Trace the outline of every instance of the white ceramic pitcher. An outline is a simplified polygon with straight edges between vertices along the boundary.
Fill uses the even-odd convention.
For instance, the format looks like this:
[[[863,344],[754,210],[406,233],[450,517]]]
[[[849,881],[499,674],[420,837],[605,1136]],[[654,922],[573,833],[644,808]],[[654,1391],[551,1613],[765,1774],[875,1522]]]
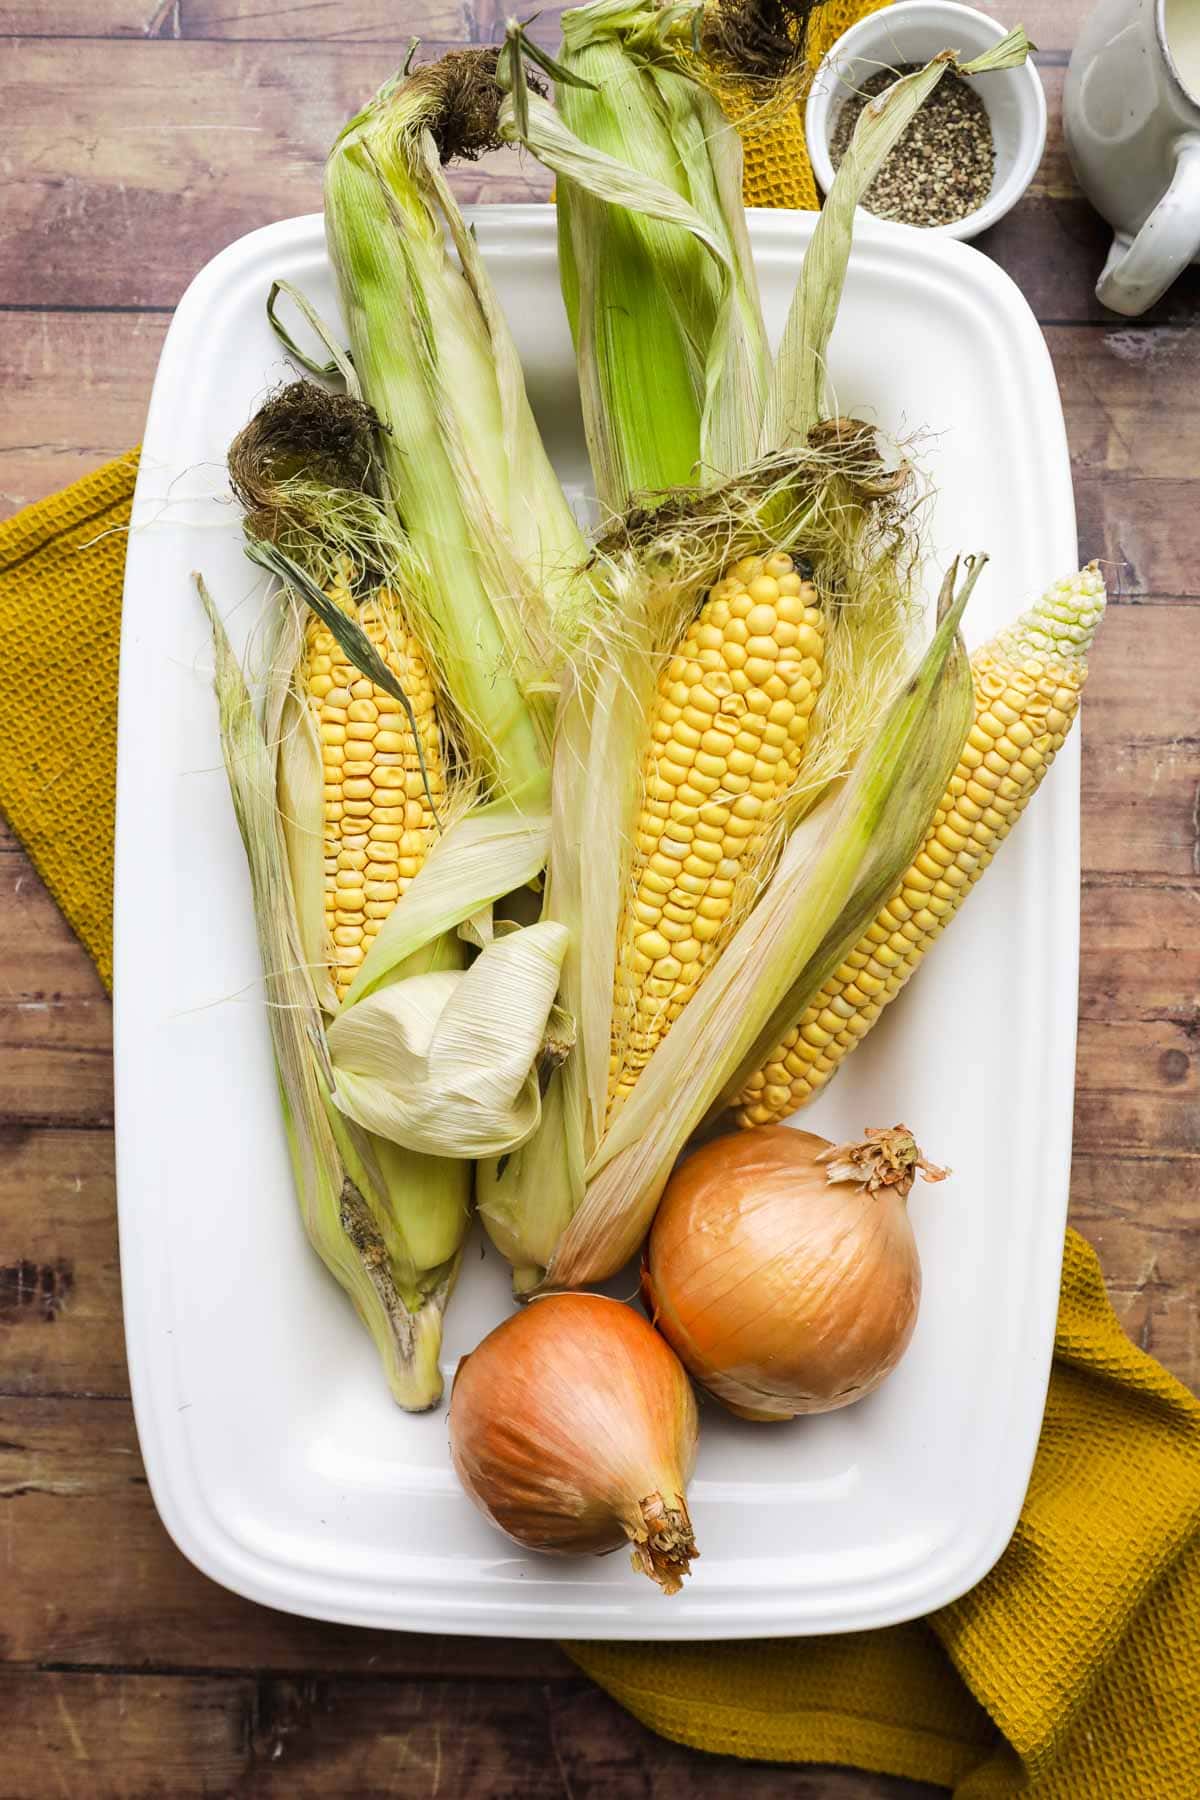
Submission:
[[[1101,0],[1083,28],[1070,62],[1064,97],[1064,121],[1068,152],[1081,185],[1095,207],[1114,228],[1114,243],[1095,291],[1105,307],[1129,316],[1139,315],[1156,301],[1189,263],[1200,258],[1200,0]]]

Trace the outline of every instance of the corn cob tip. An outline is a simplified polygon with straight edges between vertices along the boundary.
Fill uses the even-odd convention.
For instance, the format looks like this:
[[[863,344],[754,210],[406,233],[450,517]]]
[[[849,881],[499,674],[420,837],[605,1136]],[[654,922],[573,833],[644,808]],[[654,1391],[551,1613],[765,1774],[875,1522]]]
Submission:
[[[1009,656],[1031,655],[1066,664],[1080,662],[1087,656],[1106,605],[1106,583],[1098,564],[1093,560],[1076,574],[1053,583],[1037,602],[995,639],[996,651]]]

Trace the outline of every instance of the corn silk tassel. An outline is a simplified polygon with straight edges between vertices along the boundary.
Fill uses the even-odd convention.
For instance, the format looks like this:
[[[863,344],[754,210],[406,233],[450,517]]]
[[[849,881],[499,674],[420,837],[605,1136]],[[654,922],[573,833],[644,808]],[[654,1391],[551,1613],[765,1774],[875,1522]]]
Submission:
[[[601,202],[663,222],[701,246],[721,275],[723,300],[705,356],[701,439],[713,446],[721,431],[752,445],[735,479],[699,490],[647,496],[600,540],[592,575],[608,603],[574,662],[559,720],[546,914],[571,928],[560,1003],[577,1024],[577,1049],[546,1092],[541,1129],[517,1152],[479,1173],[479,1205],[489,1230],[516,1268],[516,1287],[584,1283],[614,1272],[641,1241],[669,1169],[693,1129],[758,1066],[748,1045],[771,1031],[765,1019],[793,1020],[870,920],[916,852],[960,751],[969,720],[970,680],[965,657],[946,622],[906,687],[909,578],[917,556],[903,469],[882,459],[874,432],[849,420],[822,421],[824,368],[849,255],[854,204],[903,128],[953,59],[948,53],[867,108],[807,253],[778,358],[751,421],[743,384],[728,385],[737,296],[715,228],[676,192],[574,137],[522,83],[520,42],[511,34],[502,73],[512,87],[501,130],[526,142],[564,179]],[[580,846],[578,820],[588,820],[589,840],[618,847],[604,874]],[[1023,58],[1024,35],[1015,34],[968,72]],[[979,565],[956,601],[942,600],[955,623]]]

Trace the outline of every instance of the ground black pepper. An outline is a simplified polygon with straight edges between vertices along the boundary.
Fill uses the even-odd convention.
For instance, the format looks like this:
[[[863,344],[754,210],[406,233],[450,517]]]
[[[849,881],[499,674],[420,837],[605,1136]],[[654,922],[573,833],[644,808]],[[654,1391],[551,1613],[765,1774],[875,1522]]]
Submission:
[[[996,153],[986,107],[969,81],[949,70],[930,95],[894,147],[862,200],[864,208],[879,217],[927,227],[955,222],[980,208],[991,191]],[[841,163],[863,106],[893,83],[899,75],[911,73],[922,65],[912,64],[878,72],[847,98],[837,116],[829,150],[835,170]]]

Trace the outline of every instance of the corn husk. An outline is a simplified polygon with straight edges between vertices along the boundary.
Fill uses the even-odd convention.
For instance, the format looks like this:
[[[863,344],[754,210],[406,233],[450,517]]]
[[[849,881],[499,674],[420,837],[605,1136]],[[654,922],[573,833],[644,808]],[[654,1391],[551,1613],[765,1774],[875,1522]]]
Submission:
[[[844,284],[855,209],[895,142],[949,66],[970,77],[1020,64],[1031,48],[1020,26],[974,60],[962,63],[948,50],[865,106],[810,245],[778,355],[770,364],[742,205],[740,140],[710,92],[729,91],[728,59],[705,69],[705,32],[720,22],[722,8],[712,0],[637,6],[621,0],[593,0],[563,16],[563,39],[556,59],[538,58],[556,77],[554,110],[526,89],[520,55],[534,53],[520,27],[510,26],[500,75],[513,91],[501,115],[500,137],[526,144],[556,175],[562,289],[576,344],[586,430],[598,492],[605,505],[621,511],[641,492],[722,481],[742,473],[756,456],[804,444],[825,408],[826,355]],[[757,87],[767,106],[786,104],[803,51],[806,7],[781,45],[779,72]],[[755,32],[754,6],[727,23],[721,50],[740,26]]]
[[[805,259],[776,358],[758,448],[764,454],[804,443],[812,427],[826,414],[827,357],[849,262],[855,210],[899,138],[936,85],[951,68],[970,78],[1022,64],[1033,48],[1019,25],[980,56],[963,63],[948,49],[921,69],[901,78],[862,107],[852,140],[824,204]]]
[[[537,1065],[558,988],[568,931],[559,923],[543,921],[492,939],[467,970],[436,971],[385,985],[344,1010],[331,1022],[327,1035],[335,1079],[334,1102],[360,1125],[413,1149],[468,1158],[503,1155],[525,1141],[538,1126],[541,1106]]]
[[[413,552],[425,568],[442,638],[456,667],[455,696],[473,736],[474,758],[495,796],[520,794],[548,766],[559,638],[571,633],[585,546],[532,418],[516,350],[476,246],[444,178],[438,139],[454,133],[457,110],[470,105],[480,78],[494,79],[493,53],[463,51],[390,82],[340,134],[324,172],[326,233],[348,330],[355,377],[385,427],[378,441],[388,503],[395,509]]]
[[[742,202],[741,141],[677,45],[691,41],[684,8],[629,7],[620,0],[596,0],[563,16],[563,42],[554,63],[555,107],[523,88],[520,57],[530,48],[519,27],[510,27],[504,68],[515,95],[502,120],[502,134],[522,141],[555,173],[561,281],[577,354],[585,428],[597,493],[603,509],[619,513],[640,493],[729,478],[746,468],[754,454],[771,367]]]

